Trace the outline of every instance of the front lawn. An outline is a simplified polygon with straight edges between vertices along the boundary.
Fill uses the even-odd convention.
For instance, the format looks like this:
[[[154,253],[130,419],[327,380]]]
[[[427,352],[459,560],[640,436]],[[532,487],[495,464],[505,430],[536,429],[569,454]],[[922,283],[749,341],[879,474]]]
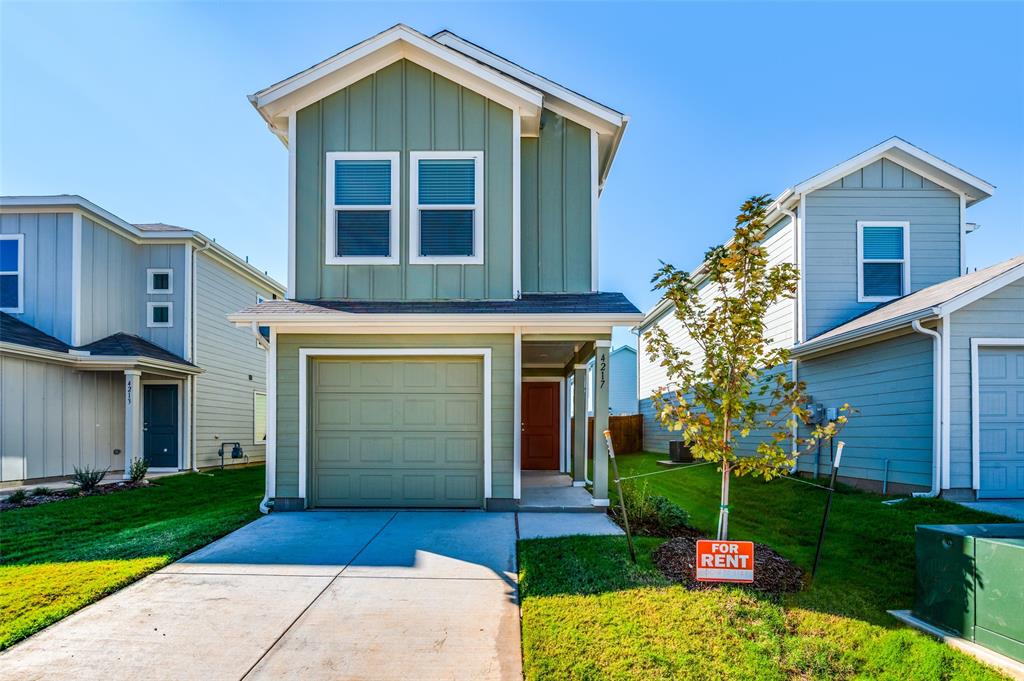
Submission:
[[[524,666],[527,678],[615,679],[792,678],[991,679],[999,675],[971,659],[921,634],[898,625],[884,610],[910,607],[913,597],[913,529],[916,524],[1006,521],[940,500],[913,500],[885,506],[877,495],[845,490],[835,496],[821,565],[813,586],[779,600],[732,588],[697,593],[666,583],[649,559],[661,539],[639,539],[640,566],[629,563],[624,538],[574,538],[522,541],[519,551],[523,626]],[[730,536],[764,543],[810,571],[824,499],[823,491],[786,479],[770,483],[734,477]],[[652,492],[669,497],[691,513],[692,524],[708,533],[716,527],[720,478],[713,464],[641,478],[626,484],[648,484]],[[665,455],[643,454],[618,457],[623,477],[662,469],[654,462]]]
[[[99,496],[88,497],[0,512],[0,650],[73,612],[257,518],[265,478],[262,466],[220,472],[179,475],[156,479],[149,487]]]

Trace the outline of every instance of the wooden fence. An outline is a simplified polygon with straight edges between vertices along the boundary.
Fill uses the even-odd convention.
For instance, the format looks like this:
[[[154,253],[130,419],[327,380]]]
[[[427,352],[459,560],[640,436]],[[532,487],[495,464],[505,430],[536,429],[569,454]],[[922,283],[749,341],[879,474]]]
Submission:
[[[625,454],[643,451],[643,417],[639,414],[615,416],[609,416],[609,429],[612,435],[612,441],[616,454]],[[588,458],[593,458],[594,430],[594,416],[589,416],[588,421]],[[571,430],[569,436],[572,445]]]

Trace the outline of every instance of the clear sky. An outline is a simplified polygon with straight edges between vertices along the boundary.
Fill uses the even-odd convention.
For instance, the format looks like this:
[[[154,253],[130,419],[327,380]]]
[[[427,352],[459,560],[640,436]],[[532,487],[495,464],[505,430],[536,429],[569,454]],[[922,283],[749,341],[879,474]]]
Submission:
[[[697,266],[706,247],[727,240],[739,203],[751,194],[777,193],[895,134],[998,186],[996,195],[970,210],[968,219],[984,227],[968,237],[968,265],[978,268],[1024,251],[1024,3],[696,3],[440,4],[274,3],[20,4],[0,1],[0,193],[7,195],[78,193],[131,222],[161,221],[201,230],[279,279],[286,281],[286,153],[245,97],[400,21],[428,34],[445,27],[539,73],[626,113],[632,118],[601,201],[601,289],[623,291],[643,310],[655,302],[648,281],[660,258],[686,268]]]

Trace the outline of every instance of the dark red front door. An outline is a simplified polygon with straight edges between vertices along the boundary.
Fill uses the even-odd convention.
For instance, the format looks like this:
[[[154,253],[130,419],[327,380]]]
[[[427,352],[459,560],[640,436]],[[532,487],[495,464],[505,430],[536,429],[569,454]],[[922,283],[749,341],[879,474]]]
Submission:
[[[522,387],[522,470],[559,470],[560,427],[559,420],[559,382],[523,382]]]

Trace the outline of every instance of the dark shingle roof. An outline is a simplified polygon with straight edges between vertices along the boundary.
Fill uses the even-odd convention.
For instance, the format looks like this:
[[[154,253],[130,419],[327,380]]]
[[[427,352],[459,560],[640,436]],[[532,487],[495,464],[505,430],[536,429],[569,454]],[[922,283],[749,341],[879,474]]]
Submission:
[[[35,328],[6,313],[0,312],[0,342],[11,343],[46,350],[58,352],[67,352],[71,347],[62,341]]]
[[[524,294],[519,300],[453,300],[395,301],[318,300],[312,301],[275,300],[245,308],[236,314],[303,314],[335,312],[357,314],[639,314],[639,310],[621,293],[614,292],[561,294]]]
[[[136,356],[176,363],[186,366],[196,366],[186,360],[138,336],[119,332],[88,344],[80,347],[79,349],[100,356]]]
[[[9,343],[61,353],[67,353],[72,350],[85,351],[94,356],[141,357],[169,362],[190,367],[196,366],[181,357],[137,336],[119,332],[88,344],[75,348],[6,313],[0,312],[0,342]]]

